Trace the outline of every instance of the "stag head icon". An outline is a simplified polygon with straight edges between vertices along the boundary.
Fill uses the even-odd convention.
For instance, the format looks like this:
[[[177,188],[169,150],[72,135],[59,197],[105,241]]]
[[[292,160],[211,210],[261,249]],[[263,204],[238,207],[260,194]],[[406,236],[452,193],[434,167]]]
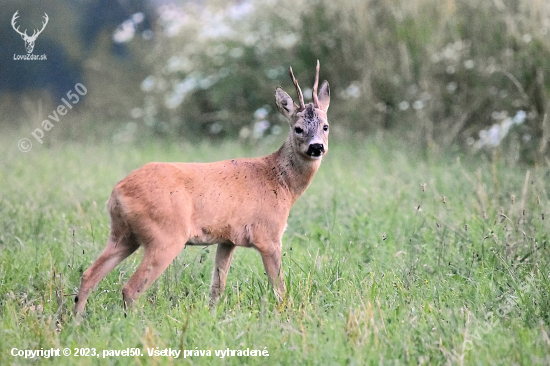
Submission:
[[[37,38],[47,25],[49,19],[47,14],[45,13],[44,17],[45,21],[44,21],[41,30],[34,30],[34,31],[31,37],[26,34],[27,30],[23,32],[19,31],[19,26],[16,27],[16,20],[19,16],[17,10],[16,13],[13,15],[11,23],[14,30],[19,34],[20,34],[25,43],[25,47],[28,54],[32,53],[34,48],[35,42]]]

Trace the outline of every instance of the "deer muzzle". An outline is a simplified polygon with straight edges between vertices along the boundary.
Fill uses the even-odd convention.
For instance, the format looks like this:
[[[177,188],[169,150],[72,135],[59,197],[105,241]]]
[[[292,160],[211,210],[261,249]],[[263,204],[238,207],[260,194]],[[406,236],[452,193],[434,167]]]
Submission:
[[[324,154],[325,150],[324,145],[319,143],[312,143],[314,144],[310,144],[306,154],[311,157],[316,158],[316,157],[320,157]]]

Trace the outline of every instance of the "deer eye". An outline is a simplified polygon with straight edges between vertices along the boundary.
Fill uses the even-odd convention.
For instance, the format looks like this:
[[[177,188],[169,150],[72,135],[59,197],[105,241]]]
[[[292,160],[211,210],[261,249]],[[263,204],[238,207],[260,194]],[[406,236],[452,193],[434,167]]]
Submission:
[[[295,131],[297,134],[301,134],[303,133],[303,129],[299,127],[295,127]]]
[[[324,125],[323,128],[324,131],[328,131],[329,127],[328,125]]]

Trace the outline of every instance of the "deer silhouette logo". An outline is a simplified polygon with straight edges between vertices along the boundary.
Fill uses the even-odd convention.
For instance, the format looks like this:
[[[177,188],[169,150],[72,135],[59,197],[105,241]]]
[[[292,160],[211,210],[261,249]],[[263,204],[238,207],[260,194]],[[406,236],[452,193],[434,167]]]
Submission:
[[[12,18],[11,24],[14,30],[19,34],[20,34],[25,43],[25,47],[28,54],[32,53],[34,48],[35,42],[37,38],[45,28],[47,24],[49,19],[47,14],[45,13],[44,17],[45,21],[43,22],[42,29],[38,30],[34,30],[32,36],[27,36],[27,29],[23,32],[19,31],[19,26],[16,27],[16,20],[19,16],[17,10]]]

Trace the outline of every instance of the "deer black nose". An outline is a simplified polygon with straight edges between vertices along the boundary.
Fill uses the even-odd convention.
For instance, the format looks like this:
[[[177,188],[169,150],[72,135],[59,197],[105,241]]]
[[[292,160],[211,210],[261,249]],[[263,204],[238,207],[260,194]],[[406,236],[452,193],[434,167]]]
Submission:
[[[318,157],[322,155],[325,151],[324,146],[323,144],[315,143],[314,144],[310,144],[307,153],[307,155],[313,157]]]

